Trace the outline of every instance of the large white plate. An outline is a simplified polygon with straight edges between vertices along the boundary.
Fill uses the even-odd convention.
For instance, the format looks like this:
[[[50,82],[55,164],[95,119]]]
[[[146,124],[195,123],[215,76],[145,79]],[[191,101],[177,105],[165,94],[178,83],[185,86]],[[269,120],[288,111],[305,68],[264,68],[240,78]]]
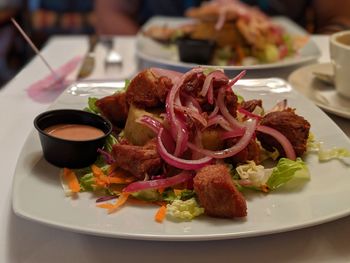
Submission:
[[[289,77],[289,82],[300,92],[306,96],[322,109],[333,114],[350,119],[350,100],[344,97],[339,95],[336,91],[334,86],[325,83],[319,80],[314,76],[313,72],[324,72],[329,74],[333,74],[333,71],[331,63],[324,63],[320,64],[314,64],[305,66],[298,69],[293,72]]]
[[[157,208],[150,206],[135,206],[127,205],[114,214],[107,215],[104,209],[95,208],[95,198],[89,193],[80,194],[76,199],[65,197],[58,178],[58,169],[48,164],[43,158],[37,133],[33,130],[24,145],[18,161],[14,177],[13,194],[13,209],[16,214],[25,218],[49,225],[69,230],[90,234],[132,239],[159,240],[203,240],[226,239],[263,235],[307,227],[336,219],[350,214],[350,193],[349,189],[350,181],[350,167],[337,160],[324,163],[319,163],[315,155],[309,155],[306,159],[310,169],[312,180],[299,189],[284,189],[268,194],[256,193],[247,195],[248,215],[245,220],[231,220],[212,218],[204,216],[191,222],[173,222],[167,220],[161,224],[155,222],[153,218]],[[246,98],[259,98],[263,99],[265,107],[269,108],[278,101],[286,98],[290,106],[295,107],[298,113],[310,121],[313,134],[320,140],[324,141],[326,147],[346,147],[350,150],[350,141],[342,131],[314,104],[291,88],[286,82],[280,79],[258,79],[256,80],[242,80],[235,86],[235,90]],[[51,108],[82,108],[86,105],[87,95],[100,96],[113,92],[111,88],[119,83],[79,83],[70,87],[54,104]]]
[[[195,66],[195,64],[182,62],[180,60],[176,48],[169,48],[145,36],[141,33],[137,34],[136,47],[136,53],[139,59],[141,67],[144,68],[155,66],[156,67],[161,67],[181,71],[186,71]],[[279,68],[301,64],[315,60],[319,58],[320,52],[316,44],[315,44],[310,37],[307,43],[296,55],[277,62],[247,66],[226,66],[222,67],[227,74],[245,69],[258,70],[264,69]],[[289,34],[296,36],[306,36],[308,35],[306,31],[292,21],[284,17],[274,17],[272,20],[283,27]],[[154,17],[144,25],[143,30],[154,25],[167,25],[170,27],[174,27],[184,23],[188,23],[189,20],[184,18],[158,17]]]

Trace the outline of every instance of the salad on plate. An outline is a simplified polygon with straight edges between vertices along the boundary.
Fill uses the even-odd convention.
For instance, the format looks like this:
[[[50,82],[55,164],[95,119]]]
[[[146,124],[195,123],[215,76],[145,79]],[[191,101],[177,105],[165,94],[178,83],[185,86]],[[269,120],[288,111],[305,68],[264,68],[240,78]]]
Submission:
[[[323,160],[350,156],[349,150],[341,149],[323,150],[310,133],[310,123],[293,108],[288,106],[287,100],[282,100],[271,108],[265,108],[262,99],[245,100],[235,88],[235,83],[245,75],[245,70],[230,80],[221,69],[196,67],[185,73],[181,73],[158,68],[150,68],[142,71],[129,81],[125,81],[125,88],[111,95],[100,98],[89,97],[87,110],[102,115],[114,125],[114,132],[106,141],[104,148],[99,150],[100,156],[92,166],[81,169],[62,169],[61,181],[67,195],[75,195],[81,192],[92,192],[96,198],[97,207],[105,209],[111,214],[129,203],[150,204],[155,205],[155,220],[160,223],[165,219],[178,221],[189,220],[202,215],[223,218],[245,218],[248,212],[245,193],[259,191],[267,194],[286,185],[303,186],[310,178],[309,170],[303,158],[312,151],[317,151]]]
[[[299,36],[290,34],[281,26],[272,21],[273,20],[258,9],[239,2],[233,1],[224,4],[219,1],[210,1],[204,3],[198,7],[188,9],[185,15],[192,20],[177,26],[164,24],[162,25],[152,25],[144,30],[143,34],[148,37],[161,43],[165,46],[175,47],[180,40],[187,39],[201,41],[209,41],[215,44],[215,48],[211,57],[207,64],[219,66],[243,66],[272,63],[297,55],[298,51],[303,47],[308,40],[308,36]],[[193,49],[199,49],[198,45],[192,45]],[[187,48],[191,48],[190,44]]]

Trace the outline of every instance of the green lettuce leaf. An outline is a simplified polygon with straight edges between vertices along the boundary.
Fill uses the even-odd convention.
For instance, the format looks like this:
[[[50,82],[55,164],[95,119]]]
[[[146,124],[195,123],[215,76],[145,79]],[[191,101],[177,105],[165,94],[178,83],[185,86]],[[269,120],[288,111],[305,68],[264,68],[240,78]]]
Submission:
[[[274,190],[284,185],[293,179],[297,179],[301,181],[310,180],[310,174],[308,169],[305,163],[299,157],[295,161],[285,158],[281,158],[276,166],[273,170],[271,175],[266,183],[267,187],[271,190]]]
[[[204,208],[200,207],[195,198],[194,197],[184,201],[178,199],[173,201],[172,203],[167,205],[167,215],[168,215],[179,220],[191,220],[195,217],[200,215],[204,213]]]

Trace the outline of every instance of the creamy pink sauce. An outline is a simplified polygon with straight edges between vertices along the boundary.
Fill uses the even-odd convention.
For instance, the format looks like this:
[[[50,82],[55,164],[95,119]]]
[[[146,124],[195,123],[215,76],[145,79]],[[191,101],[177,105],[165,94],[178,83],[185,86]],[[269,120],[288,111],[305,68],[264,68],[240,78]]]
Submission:
[[[77,124],[57,124],[44,129],[44,131],[52,136],[57,137],[63,139],[78,141],[81,141],[95,139],[103,136],[104,132],[101,130],[95,127],[89,125]]]

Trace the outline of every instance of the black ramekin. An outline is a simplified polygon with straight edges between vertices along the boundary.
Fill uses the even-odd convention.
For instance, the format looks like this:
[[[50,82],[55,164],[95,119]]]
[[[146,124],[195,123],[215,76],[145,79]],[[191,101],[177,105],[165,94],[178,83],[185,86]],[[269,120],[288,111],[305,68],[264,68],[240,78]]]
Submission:
[[[42,113],[34,119],[34,126],[38,131],[44,157],[48,162],[58,167],[75,168],[81,168],[86,167],[92,164],[96,161],[98,154],[98,148],[102,148],[106,138],[112,131],[112,124],[104,118],[98,115],[88,112],[80,110],[64,109],[59,110],[53,110]],[[49,127],[58,124],[83,124],[92,126],[100,129],[104,132],[104,136],[95,139],[82,141],[77,141],[58,138],[47,134],[44,130]]]

